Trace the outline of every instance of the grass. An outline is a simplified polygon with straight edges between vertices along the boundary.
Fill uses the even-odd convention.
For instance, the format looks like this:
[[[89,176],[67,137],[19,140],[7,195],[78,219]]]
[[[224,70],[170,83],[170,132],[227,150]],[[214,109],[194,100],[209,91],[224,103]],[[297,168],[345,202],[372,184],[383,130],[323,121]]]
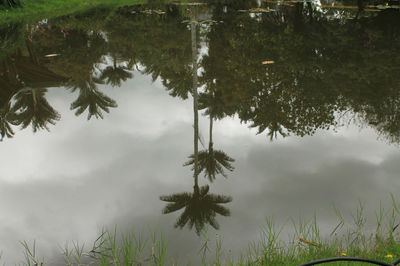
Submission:
[[[381,207],[376,214],[374,231],[366,228],[365,207],[361,203],[352,217],[352,221],[349,226],[345,226],[345,221],[338,210],[334,209],[337,219],[337,224],[328,236],[322,237],[315,216],[308,220],[300,219],[296,221],[291,219],[284,225],[276,225],[273,219],[267,219],[265,227],[262,231],[260,240],[251,243],[243,254],[227,255],[223,248],[223,239],[217,235],[214,242],[208,235],[206,228],[202,233],[199,253],[200,258],[192,258],[197,261],[201,260],[203,265],[298,265],[318,259],[334,257],[356,257],[376,260],[390,264],[400,257],[400,240],[398,230],[400,219],[400,211],[392,195],[393,207],[387,211]],[[72,247],[65,246],[62,250],[65,265],[179,265],[178,261],[171,261],[167,253],[167,244],[161,234],[154,233],[147,239],[132,233],[122,234],[118,237],[116,227],[113,231],[103,230],[100,235],[94,242],[91,248],[86,249],[84,245],[73,243]],[[21,242],[25,252],[26,265],[52,265],[37,258],[35,242],[30,247],[27,242]],[[288,224],[294,233],[290,236],[288,241],[283,241],[280,234]],[[353,262],[332,262],[323,265],[365,265],[365,263]]]
[[[21,22],[19,21],[29,22],[38,21],[45,18],[52,18],[78,12],[84,12],[91,9],[99,7],[116,7],[120,6],[142,4],[147,3],[147,0],[21,0],[22,4],[22,8],[10,8],[0,7],[0,24],[4,24],[14,22]]]

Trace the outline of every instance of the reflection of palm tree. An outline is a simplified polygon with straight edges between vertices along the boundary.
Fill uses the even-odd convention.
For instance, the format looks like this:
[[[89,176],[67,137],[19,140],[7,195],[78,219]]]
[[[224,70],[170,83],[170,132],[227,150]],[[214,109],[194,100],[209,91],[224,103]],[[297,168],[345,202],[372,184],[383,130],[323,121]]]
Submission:
[[[205,170],[205,176],[212,182],[217,174],[221,174],[225,177],[227,177],[226,173],[224,172],[224,168],[230,171],[234,171],[234,167],[230,164],[235,161],[233,158],[229,157],[226,153],[221,150],[214,150],[213,147],[212,135],[213,121],[212,117],[210,115],[210,123],[209,142],[209,146],[207,150],[200,151],[198,154],[199,173]],[[184,166],[193,165],[195,156],[193,154],[189,156],[190,160],[184,164]]]
[[[21,85],[17,79],[15,72],[13,67],[12,69],[8,63],[11,59],[7,58],[3,61],[3,65],[6,73],[0,80],[0,88],[1,86],[0,95],[0,140],[1,142],[6,135],[9,139],[15,134],[11,126],[14,122],[14,114],[11,109],[11,100],[14,95],[17,91],[21,89]]]
[[[107,84],[111,84],[114,88],[116,86],[120,87],[121,85],[121,81],[125,81],[129,78],[133,77],[132,73],[128,72],[126,67],[121,66],[117,66],[116,61],[114,58],[114,62],[113,66],[109,66],[104,69],[100,77],[101,80],[105,80]]]
[[[109,107],[117,107],[117,103],[115,101],[98,90],[96,83],[101,83],[101,81],[92,77],[92,75],[90,75],[88,80],[84,80],[78,83],[75,82],[72,86],[72,91],[79,89],[79,95],[77,99],[70,105],[70,110],[77,109],[75,113],[78,116],[82,114],[88,108],[88,121],[93,115],[97,118],[103,118],[102,110],[108,113],[109,111]]]
[[[40,89],[24,88],[14,96],[15,102],[11,109],[11,112],[16,113],[12,115],[13,124],[21,125],[22,123],[22,128],[26,128],[30,124],[32,124],[33,130],[35,132],[40,129],[44,129],[49,130],[47,123],[55,125],[56,121],[60,119],[59,113],[54,109],[51,106],[45,98],[45,94],[47,90],[42,88]]]
[[[234,159],[230,157],[224,152],[220,150],[213,150],[211,142],[208,150],[204,150],[199,152],[198,156],[199,164],[199,172],[205,170],[205,175],[211,182],[215,179],[217,174],[221,174],[225,177],[227,177],[226,173],[225,173],[223,168],[229,169],[228,170],[233,172],[234,168],[231,164],[231,162],[234,162]],[[183,165],[185,166],[190,165],[194,163],[194,155],[189,156],[190,160]]]
[[[191,230],[194,226],[197,234],[199,235],[204,226],[208,223],[216,229],[219,229],[219,225],[215,218],[217,213],[224,216],[230,216],[230,210],[220,205],[221,204],[231,202],[232,198],[228,196],[209,194],[209,186],[201,186],[203,187],[194,186],[194,190],[193,193],[180,193],[167,196],[161,196],[160,199],[164,201],[169,202],[163,210],[164,215],[184,208],[184,210],[175,223],[175,227],[183,228],[187,223]]]
[[[11,107],[9,102],[8,102],[1,108],[0,109],[0,136],[1,136],[0,140],[1,142],[6,135],[9,139],[10,138],[15,134],[11,127],[12,119]]]
[[[228,196],[221,195],[209,194],[209,187],[205,186],[199,187],[198,182],[198,175],[200,171],[201,163],[199,159],[198,144],[199,137],[198,128],[198,117],[197,88],[198,84],[197,73],[197,59],[196,36],[196,28],[195,17],[192,15],[191,22],[192,52],[193,73],[193,89],[192,93],[193,97],[194,123],[194,154],[192,160],[193,161],[194,181],[193,193],[184,192],[167,196],[161,196],[160,199],[164,201],[169,202],[163,210],[164,215],[184,208],[184,210],[176,222],[175,227],[183,228],[187,223],[190,229],[191,228],[195,227],[196,233],[199,235],[204,226],[208,223],[216,229],[218,229],[219,225],[215,218],[217,214],[225,216],[230,216],[230,210],[220,205],[221,204],[231,202],[232,198]]]
[[[214,109],[213,106],[209,106],[206,112],[210,117],[210,126],[208,150],[203,150],[198,153],[199,167],[199,173],[204,170],[204,174],[211,182],[215,180],[215,175],[221,174],[225,177],[227,177],[224,171],[224,168],[230,170],[228,171],[233,171],[235,168],[230,164],[236,160],[230,157],[224,152],[220,150],[214,150],[213,145],[212,135],[213,123],[214,120],[212,115],[215,111],[215,107]],[[195,157],[194,154],[189,156],[190,160],[185,163],[184,166],[193,165]]]

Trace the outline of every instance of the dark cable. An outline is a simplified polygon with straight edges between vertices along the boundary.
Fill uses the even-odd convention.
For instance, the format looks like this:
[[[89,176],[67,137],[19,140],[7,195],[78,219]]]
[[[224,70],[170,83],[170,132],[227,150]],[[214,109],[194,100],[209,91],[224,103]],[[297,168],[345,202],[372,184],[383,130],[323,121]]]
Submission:
[[[365,262],[377,265],[386,266],[395,266],[400,263],[400,259],[396,261],[392,264],[389,264],[387,263],[374,260],[361,258],[355,257],[332,257],[334,258],[321,259],[313,261],[299,265],[300,266],[308,266],[320,264],[337,261],[348,261]]]

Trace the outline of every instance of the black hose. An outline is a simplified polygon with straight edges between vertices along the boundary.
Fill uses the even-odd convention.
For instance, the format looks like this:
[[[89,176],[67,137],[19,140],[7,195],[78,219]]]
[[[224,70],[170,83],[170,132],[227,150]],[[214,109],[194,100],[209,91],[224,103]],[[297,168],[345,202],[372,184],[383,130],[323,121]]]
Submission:
[[[350,261],[361,262],[365,262],[377,265],[386,266],[395,266],[399,264],[400,263],[400,259],[399,259],[392,264],[390,264],[383,262],[378,261],[370,259],[367,259],[355,257],[332,257],[334,258],[321,259],[313,261],[299,265],[300,266],[308,266],[320,264],[337,261]]]

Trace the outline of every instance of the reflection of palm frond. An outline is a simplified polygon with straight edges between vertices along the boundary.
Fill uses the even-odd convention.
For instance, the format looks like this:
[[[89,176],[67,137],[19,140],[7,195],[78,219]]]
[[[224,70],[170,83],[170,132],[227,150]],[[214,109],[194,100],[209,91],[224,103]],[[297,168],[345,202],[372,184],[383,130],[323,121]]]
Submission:
[[[88,89],[85,88],[80,90],[78,98],[71,104],[70,108],[71,110],[76,109],[75,115],[79,116],[81,114],[88,108],[88,121],[93,115],[97,118],[103,118],[102,110],[109,113],[109,107],[117,107],[117,103],[112,99],[101,92],[95,87],[92,87]]]
[[[24,129],[30,124],[32,124],[33,131],[35,132],[40,129],[44,129],[49,130],[47,123],[54,124],[61,118],[59,114],[48,102],[45,97],[46,89],[36,89],[26,88],[18,92],[15,96],[15,102],[11,109],[12,114],[11,117],[12,123],[16,125],[21,125]]]
[[[96,87],[96,84],[104,84],[104,81],[99,78],[93,77],[89,77],[89,79],[74,80],[70,80],[67,85],[71,90],[73,92],[83,90],[88,90],[92,88],[92,87]]]
[[[200,172],[204,171],[205,177],[207,177],[211,182],[215,180],[217,174],[221,174],[225,177],[227,177],[226,173],[224,172],[224,168],[230,171],[235,170],[231,163],[235,161],[234,159],[230,157],[224,152],[220,150],[215,150],[211,148],[207,150],[203,150],[198,153],[198,161]],[[192,170],[194,170],[194,166],[195,158],[194,154],[188,156],[190,160],[185,163],[184,166],[192,165]]]
[[[208,115],[213,118],[220,119],[224,118],[226,115],[225,110],[226,112],[226,107],[223,103],[222,99],[221,98],[221,92],[217,91],[219,92],[205,93],[200,93],[199,96],[199,109],[206,109],[204,113],[204,115]]]
[[[121,81],[125,81],[129,78],[133,77],[132,73],[128,72],[125,67],[119,67],[107,66],[102,72],[100,78],[101,80],[105,80],[107,84],[111,84],[113,87],[117,86],[121,86]]]
[[[170,95],[174,97],[179,97],[183,99],[187,99],[189,94],[190,92],[191,94],[191,79],[189,78],[190,74],[190,71],[186,69],[180,72],[166,71],[165,70],[164,76],[169,77],[167,78],[163,78],[163,84],[169,92]]]
[[[13,137],[14,133],[15,134],[11,127],[12,122],[12,118],[13,116],[10,109],[11,107],[9,101],[4,107],[0,109],[0,136],[1,136],[0,140],[1,142],[6,135],[9,138]]]
[[[165,214],[173,212],[185,208],[184,210],[175,223],[175,227],[183,228],[187,224],[190,229],[195,228],[197,234],[199,235],[201,231],[207,223],[217,229],[219,228],[219,225],[215,218],[217,213],[223,216],[230,216],[230,210],[220,205],[226,203],[233,201],[231,197],[222,195],[209,194],[209,186],[203,186],[199,188],[195,186],[193,194],[187,192],[174,194],[167,196],[162,196],[159,198],[163,201],[169,202],[162,211]]]

